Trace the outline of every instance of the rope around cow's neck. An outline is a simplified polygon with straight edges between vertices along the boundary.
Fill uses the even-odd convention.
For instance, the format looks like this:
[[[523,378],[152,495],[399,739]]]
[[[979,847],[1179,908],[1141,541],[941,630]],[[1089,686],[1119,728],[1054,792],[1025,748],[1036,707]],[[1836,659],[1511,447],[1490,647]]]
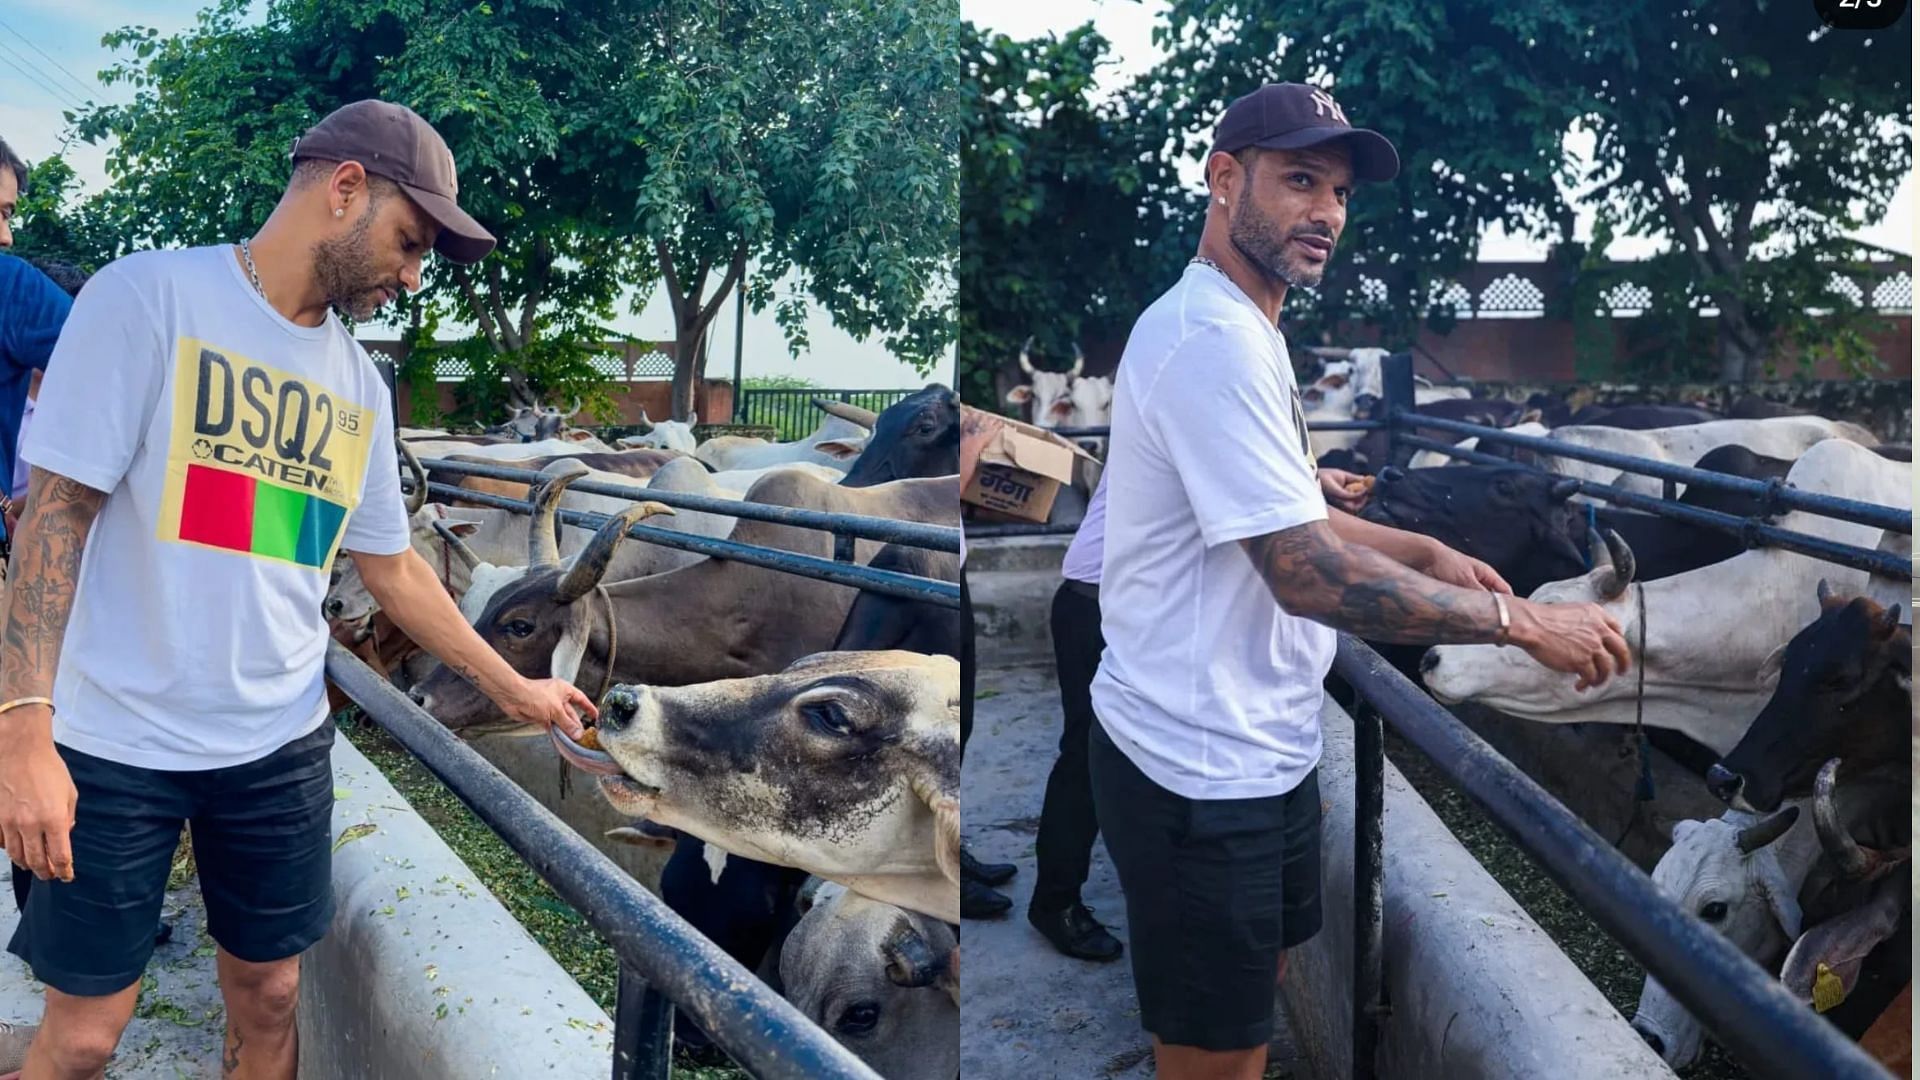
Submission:
[[[1636,668],[1637,687],[1636,692],[1635,751],[1638,758],[1639,772],[1635,787],[1635,799],[1622,830],[1613,845],[1617,849],[1630,831],[1644,804],[1653,800],[1655,793],[1651,769],[1650,748],[1644,729],[1644,695],[1646,660],[1647,618],[1643,583],[1636,582],[1631,586],[1635,589],[1639,630],[1639,654],[1633,658]]]

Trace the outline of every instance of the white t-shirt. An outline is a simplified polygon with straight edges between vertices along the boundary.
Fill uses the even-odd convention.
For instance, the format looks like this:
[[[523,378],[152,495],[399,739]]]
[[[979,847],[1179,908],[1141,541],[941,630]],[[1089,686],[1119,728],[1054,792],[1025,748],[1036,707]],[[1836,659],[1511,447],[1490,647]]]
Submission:
[[[125,765],[168,770],[205,770],[253,761],[317,727],[326,718],[323,663],[328,634],[320,609],[338,549],[392,556],[410,547],[386,388],[371,360],[335,316],[310,329],[285,320],[250,286],[229,246],[134,254],[96,273],[78,296],[45,377],[24,455],[34,465],[109,494],[91,529],[54,687],[56,742]]]
[[[1098,586],[1101,581],[1101,570],[1103,557],[1106,509],[1106,478],[1103,471],[1083,518],[1063,558],[1062,573],[1065,578]]]
[[[1110,487],[1102,581],[1102,627],[1107,645],[1091,691],[1096,714],[1115,743],[1149,778],[1174,793],[1197,800],[1265,797],[1289,792],[1316,765],[1321,753],[1321,685],[1335,653],[1336,631],[1281,610],[1239,541],[1327,518],[1284,340],[1249,298],[1217,270],[1196,264],[1136,322],[1118,370],[1105,486]]]

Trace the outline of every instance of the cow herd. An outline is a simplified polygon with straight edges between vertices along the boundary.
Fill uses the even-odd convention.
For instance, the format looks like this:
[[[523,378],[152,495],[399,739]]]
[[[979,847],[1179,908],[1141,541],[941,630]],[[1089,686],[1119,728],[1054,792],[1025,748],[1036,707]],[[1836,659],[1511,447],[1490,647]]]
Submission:
[[[696,443],[690,425],[657,422],[642,445],[607,446],[551,409],[522,410],[489,436],[400,431],[413,545],[483,639],[524,676],[566,678],[600,702],[601,716],[584,741],[550,734],[558,758],[595,779],[601,796],[634,823],[609,839],[674,847],[660,881],[662,899],[887,1078],[950,1080],[958,1073],[959,617],[954,610],[629,538],[636,523],[832,560],[834,537],[815,529],[573,490],[586,479],[655,491],[953,527],[958,524],[958,397],[935,384],[877,413],[827,401],[813,435],[786,444],[727,436]],[[414,701],[463,738],[519,729],[465,679],[415,649],[379,610],[348,558],[341,560],[325,606],[333,634],[408,690]],[[863,540],[854,543],[856,563],[958,582],[956,555]],[[466,461],[538,471],[532,486],[430,468],[435,461]],[[609,515],[597,530],[561,523],[562,508]],[[532,502],[531,515],[485,504],[500,495]]]
[[[1323,462],[1376,476],[1362,517],[1428,535],[1491,564],[1522,594],[1543,601],[1587,600],[1604,606],[1624,630],[1635,668],[1584,691],[1517,650],[1488,645],[1444,646],[1398,657],[1443,704],[1471,703],[1542,724],[1636,724],[1678,732],[1691,742],[1700,783],[1729,808],[1718,820],[1678,820],[1652,874],[1659,889],[1778,975],[1787,990],[1890,1059],[1907,1052],[1905,1001],[1910,994],[1910,750],[1912,738],[1910,577],[1886,578],[1775,547],[1747,549],[1740,537],[1700,525],[1597,503],[1578,493],[1575,478],[1658,496],[1661,482],[1541,452],[1481,446],[1515,464],[1458,464],[1432,451],[1392,458],[1383,433],[1315,432]],[[1415,411],[1753,479],[1781,479],[1794,488],[1911,510],[1911,453],[1856,424],[1747,403],[1732,417],[1683,402],[1551,413],[1532,404],[1421,392]],[[1312,420],[1350,420],[1376,415],[1383,351],[1354,349],[1330,361],[1303,394]],[[1675,1067],[1693,1061],[1702,1047],[1703,1029],[1651,978],[1632,1022],[1653,1048]],[[1782,528],[1861,548],[1910,554],[1911,535],[1792,510],[1768,520]],[[1679,502],[1743,516],[1765,516],[1761,498],[1680,486]]]

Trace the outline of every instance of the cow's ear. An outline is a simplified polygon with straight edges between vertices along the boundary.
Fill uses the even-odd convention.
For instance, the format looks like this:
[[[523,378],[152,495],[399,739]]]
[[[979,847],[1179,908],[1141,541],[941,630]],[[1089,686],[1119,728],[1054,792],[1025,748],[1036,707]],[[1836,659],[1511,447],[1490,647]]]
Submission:
[[[865,441],[855,442],[837,439],[820,441],[814,444],[812,449],[842,461],[850,460],[858,457],[864,448]]]
[[[1688,834],[1699,827],[1701,823],[1692,819],[1682,819],[1675,821],[1670,832],[1671,843],[1678,844]]]
[[[910,782],[913,791],[931,810],[935,819],[933,855],[942,875],[957,886],[960,882],[960,811],[957,793],[949,786],[936,777],[930,764],[921,764]]]
[[[1756,885],[1767,901],[1776,920],[1790,941],[1797,940],[1801,934],[1803,915],[1797,899],[1797,890],[1790,884],[1775,852],[1770,849],[1762,849],[1753,856],[1754,862],[1752,869]]]
[[[1023,384],[1010,389],[1006,396],[1006,401],[1010,404],[1026,404],[1033,398],[1033,390],[1031,386]]]
[[[447,530],[457,536],[466,537],[473,535],[479,529],[479,523],[470,521],[461,521],[457,522],[445,522]]]

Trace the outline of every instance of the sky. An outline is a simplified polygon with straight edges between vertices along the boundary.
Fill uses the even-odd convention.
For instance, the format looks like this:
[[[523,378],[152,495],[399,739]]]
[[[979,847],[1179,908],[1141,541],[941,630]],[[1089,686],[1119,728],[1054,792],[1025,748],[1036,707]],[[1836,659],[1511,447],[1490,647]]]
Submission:
[[[1167,6],[1164,0],[1018,0],[961,0],[963,16],[979,26],[1019,39],[1064,33],[1090,20],[1109,43],[1113,64],[1105,70],[1099,86],[1109,92],[1151,68],[1162,55],[1150,38],[1158,14]],[[1915,179],[1911,172],[1897,190],[1884,217],[1853,234],[1858,239],[1910,255],[1915,243]],[[1479,255],[1482,261],[1544,261],[1546,245],[1526,237],[1510,237],[1497,227],[1483,235]],[[1663,242],[1641,238],[1621,238],[1608,247],[1609,257],[1636,260],[1661,249]],[[1567,148],[1583,161],[1590,160],[1593,144],[1592,133],[1573,131],[1568,134]],[[1576,213],[1576,239],[1590,240],[1594,214],[1583,210]],[[1199,162],[1189,162],[1181,174],[1198,189],[1203,183]]]
[[[167,34],[192,26],[204,0],[0,0],[0,135],[31,163],[61,152],[65,110],[87,100],[126,101],[132,95],[122,86],[102,86],[94,76],[116,60],[112,51],[100,45],[102,35],[125,24],[149,26]],[[795,360],[771,311],[759,315],[749,309],[744,333],[743,368],[744,374],[805,376],[824,388],[915,388],[928,382],[886,350],[882,337],[857,342],[817,309],[808,322],[809,351]],[[623,314],[611,324],[619,331],[655,341],[672,338],[671,310],[662,287],[650,296],[639,315]],[[735,315],[731,300],[713,326],[708,376],[731,379],[735,342]],[[106,149],[75,142],[66,156],[90,191],[106,185]],[[930,378],[953,384],[952,349]],[[395,336],[377,326],[367,326],[361,336],[371,338]],[[782,282],[776,294],[785,295],[791,282]]]

